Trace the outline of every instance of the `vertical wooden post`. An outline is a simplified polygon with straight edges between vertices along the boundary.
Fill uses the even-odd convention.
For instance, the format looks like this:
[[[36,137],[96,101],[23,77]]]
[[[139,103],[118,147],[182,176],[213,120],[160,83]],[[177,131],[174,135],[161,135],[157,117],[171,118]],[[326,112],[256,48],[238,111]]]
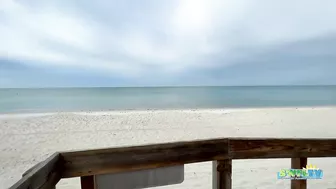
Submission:
[[[307,163],[307,158],[292,158],[291,161],[291,168],[294,169],[303,169],[301,168],[306,167]],[[305,180],[291,180],[291,189],[306,189],[307,187],[307,181]]]
[[[230,159],[226,159],[228,160],[213,161],[213,189],[232,189],[232,160]]]
[[[93,175],[91,176],[82,176],[81,179],[81,189],[95,189],[94,177]]]

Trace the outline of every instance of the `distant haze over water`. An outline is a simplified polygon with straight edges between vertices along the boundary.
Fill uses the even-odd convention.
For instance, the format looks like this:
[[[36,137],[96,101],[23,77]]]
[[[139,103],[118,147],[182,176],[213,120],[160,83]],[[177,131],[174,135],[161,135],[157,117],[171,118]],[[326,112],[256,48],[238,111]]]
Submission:
[[[336,105],[336,86],[256,86],[254,87],[152,87],[106,88],[67,88],[23,89],[0,89],[0,113],[39,112],[70,111],[88,111],[138,109],[192,109],[215,108],[244,108],[267,107],[332,106]]]

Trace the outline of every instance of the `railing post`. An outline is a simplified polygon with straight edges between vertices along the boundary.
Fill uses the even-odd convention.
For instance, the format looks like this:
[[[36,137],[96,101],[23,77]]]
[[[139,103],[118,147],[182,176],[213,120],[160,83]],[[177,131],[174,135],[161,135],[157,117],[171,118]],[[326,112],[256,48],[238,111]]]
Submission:
[[[232,160],[230,159],[225,159],[227,160],[213,161],[213,189],[232,189]]]
[[[94,178],[93,174],[92,176],[84,176],[80,177],[81,183],[81,189],[95,189]]]
[[[307,163],[307,158],[291,158],[291,168],[294,169],[303,169],[301,168],[306,167]],[[291,189],[305,189],[307,188],[307,184],[306,180],[291,180]]]

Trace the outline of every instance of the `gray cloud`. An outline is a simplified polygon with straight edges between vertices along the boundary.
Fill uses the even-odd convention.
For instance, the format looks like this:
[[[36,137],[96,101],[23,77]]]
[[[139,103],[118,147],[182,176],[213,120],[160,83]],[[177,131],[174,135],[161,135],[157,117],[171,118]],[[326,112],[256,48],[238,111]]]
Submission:
[[[53,1],[34,1],[1,1],[0,6],[0,42],[0,57],[32,67],[46,67],[64,69],[82,69],[103,74],[129,78],[140,85],[144,83],[154,83],[153,78],[157,78],[155,83],[177,84],[182,80],[186,83],[198,82],[224,84],[265,83],[305,83],[309,81],[330,82],[335,78],[328,75],[334,68],[335,52],[336,14],[333,8],[336,2],[331,0],[319,1],[299,1],[235,0],[216,0],[208,1],[196,0],[162,1],[148,0],[140,1],[67,1],[63,0]],[[286,73],[291,77],[280,76]]]

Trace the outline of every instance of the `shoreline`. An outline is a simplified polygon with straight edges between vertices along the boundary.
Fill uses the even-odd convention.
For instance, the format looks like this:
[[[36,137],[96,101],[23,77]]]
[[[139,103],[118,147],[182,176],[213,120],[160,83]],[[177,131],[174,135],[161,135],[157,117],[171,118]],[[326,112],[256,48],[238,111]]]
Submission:
[[[48,111],[42,112],[44,111],[38,112],[10,112],[4,113],[0,112],[0,118],[4,116],[40,116],[58,114],[92,114],[101,115],[115,113],[136,113],[159,112],[193,112],[197,111],[204,112],[210,111],[211,112],[222,112],[220,113],[227,112],[227,113],[234,112],[249,111],[264,110],[268,110],[277,109],[281,110],[286,109],[298,109],[302,110],[307,109],[331,109],[336,108],[336,105],[330,105],[326,106],[283,106],[261,107],[240,107],[234,108],[230,107],[226,108],[197,108],[175,109],[161,109],[157,108],[149,109],[120,109],[98,110],[88,110],[66,111]]]

